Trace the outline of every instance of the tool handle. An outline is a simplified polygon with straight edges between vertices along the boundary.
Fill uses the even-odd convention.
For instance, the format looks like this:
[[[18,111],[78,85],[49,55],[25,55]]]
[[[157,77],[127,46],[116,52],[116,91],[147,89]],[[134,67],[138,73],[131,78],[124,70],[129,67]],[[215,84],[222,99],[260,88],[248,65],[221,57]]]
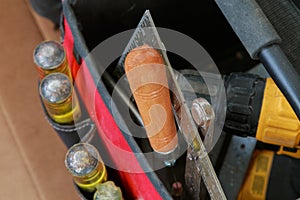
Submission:
[[[221,10],[235,32],[247,50],[250,56],[254,59],[258,59],[258,55],[261,50],[262,49],[272,44],[278,44],[281,40],[277,33],[268,19],[255,0],[215,0],[215,1]]]
[[[165,69],[165,65],[162,57],[158,51],[148,45],[143,45],[130,51],[126,57],[125,62],[125,70],[129,84],[141,116],[151,145],[154,151],[165,154],[173,151],[176,147],[178,143],[178,140],[176,132],[176,128],[171,106],[170,95]]]

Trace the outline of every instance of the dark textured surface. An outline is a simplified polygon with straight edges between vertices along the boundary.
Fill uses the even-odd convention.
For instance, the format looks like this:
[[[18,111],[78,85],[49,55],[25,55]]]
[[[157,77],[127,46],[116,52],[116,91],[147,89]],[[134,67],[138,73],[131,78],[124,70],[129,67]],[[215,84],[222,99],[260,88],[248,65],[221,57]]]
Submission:
[[[118,0],[113,2],[107,1],[93,1],[77,0],[73,6],[77,21],[78,26],[86,40],[87,45],[90,51],[104,40],[122,31],[135,28],[146,9],[149,9],[157,27],[162,27],[178,31],[194,39],[205,48],[214,60],[222,73],[228,73],[233,70],[238,71],[248,69],[254,65],[244,48],[217,6],[214,1],[208,0],[192,0],[187,3],[183,1],[161,0],[163,1],[135,0]],[[176,65],[181,67],[186,64],[178,59],[171,65]],[[238,59],[237,53],[242,55],[243,59]],[[169,58],[172,63],[174,58]]]
[[[226,78],[226,82],[225,84],[226,88],[227,100],[227,114],[225,124],[225,129],[232,133],[245,136],[255,136],[258,123],[259,119],[260,111],[263,98],[265,84],[265,80],[256,75],[250,74],[235,73],[237,74],[232,74]]]
[[[267,192],[267,199],[274,200],[280,199],[289,200],[294,200],[298,198],[299,198],[300,193],[299,192],[299,188],[295,188],[300,185],[298,180],[298,184],[292,181],[299,179],[299,174],[298,172],[298,175],[294,168],[298,168],[297,172],[298,171],[299,171],[299,161],[295,159],[286,156],[274,155],[274,158],[270,175]],[[298,190],[298,194],[297,192],[296,190]]]
[[[233,29],[238,36],[252,58],[257,59],[259,53],[261,49],[271,44],[279,43],[280,39],[278,35],[258,5],[254,0],[216,0],[216,2],[231,25]]]
[[[233,135],[230,142],[221,168],[219,172],[219,179],[223,188],[225,193],[228,200],[232,200],[237,199],[240,190],[244,179],[248,175],[246,174],[251,158],[251,156],[255,148],[256,143],[256,139],[252,137],[241,137]]]
[[[300,68],[300,12],[294,3],[290,0],[257,0],[257,1],[272,24],[282,39],[280,46],[285,55],[282,54],[280,49],[275,47],[271,47],[263,52],[262,51],[261,60],[264,64],[266,68],[282,92],[286,97],[296,113],[299,119],[300,117],[300,86],[299,88],[300,82],[299,74]],[[286,61],[285,54],[289,61],[289,62]]]
[[[282,50],[278,45],[273,45],[263,49],[259,56],[261,61],[272,78],[280,90],[284,95],[293,109],[299,120],[300,118],[300,78],[292,65]]]
[[[282,41],[280,45],[282,49],[299,74],[300,74],[300,15],[300,11],[291,0],[257,0],[258,4],[259,4],[270,21],[279,35],[281,37]],[[296,4],[300,5],[300,0],[295,0]]]

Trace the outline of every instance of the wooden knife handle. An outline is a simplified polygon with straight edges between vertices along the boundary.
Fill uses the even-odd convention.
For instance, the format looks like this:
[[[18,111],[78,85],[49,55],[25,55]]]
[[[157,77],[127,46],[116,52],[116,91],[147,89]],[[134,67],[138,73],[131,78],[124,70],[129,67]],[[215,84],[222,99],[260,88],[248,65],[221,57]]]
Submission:
[[[145,127],[148,138],[152,147],[156,152],[163,153],[168,153],[175,149],[178,143],[178,139],[171,105],[170,96],[166,74],[164,61],[160,53],[156,50],[148,45],[143,45],[130,51],[126,57],[125,62],[125,70],[127,78]]]

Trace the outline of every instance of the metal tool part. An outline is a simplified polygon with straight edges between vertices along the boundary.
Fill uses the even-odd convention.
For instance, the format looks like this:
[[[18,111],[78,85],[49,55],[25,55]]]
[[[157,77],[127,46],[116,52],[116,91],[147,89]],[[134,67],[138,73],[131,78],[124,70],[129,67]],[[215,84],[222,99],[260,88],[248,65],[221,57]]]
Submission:
[[[50,117],[56,122],[62,124],[71,124],[81,116],[81,112],[78,100],[72,85],[69,79],[65,74],[59,73],[53,73],[48,75],[41,81],[39,91],[40,89],[40,94],[45,105],[47,111]]]
[[[198,99],[194,99],[193,104],[192,102],[191,113],[193,118],[196,124],[200,127],[202,131],[203,136],[204,138],[206,134],[209,128],[209,127],[213,127],[212,124],[214,120],[215,116],[214,111],[210,104],[206,99],[202,98],[196,98]]]
[[[202,137],[205,138],[206,134],[209,130],[210,133],[208,135],[212,133],[214,129],[213,128],[214,124],[213,123],[215,118],[213,109],[207,100],[203,98],[198,98],[193,100],[191,108],[191,113],[194,120],[198,127],[201,129]],[[193,161],[193,159],[190,155],[190,149],[188,149],[188,155],[186,161],[185,175],[186,183],[188,190],[193,196],[193,200],[198,200],[200,199],[201,183],[201,179],[200,177],[201,175]],[[205,141],[209,141],[210,140],[203,140]],[[211,139],[210,143],[212,143]],[[212,139],[212,137],[209,138]]]
[[[219,173],[220,182],[228,199],[237,199],[237,197],[243,182],[245,176],[254,150],[256,145],[256,139],[252,137],[242,137],[233,135],[229,144],[226,155]]]
[[[191,155],[190,153],[191,149],[189,147],[187,151],[187,153],[185,169],[185,181],[187,188],[188,191],[191,195],[193,200],[200,200],[201,184],[201,175],[195,164],[193,158],[189,155]]]
[[[51,73],[58,72],[60,72],[66,74],[72,81],[72,78],[70,70],[66,56],[65,51],[62,45],[59,43],[55,41],[45,41],[37,45],[37,46],[34,51],[34,61],[36,65],[41,79],[45,77],[47,75]]]
[[[204,139],[204,144],[208,153],[213,149],[215,145],[218,141],[220,136],[223,129],[223,123],[221,123],[225,120],[226,110],[226,106],[225,91],[224,84],[221,78],[218,74],[207,73],[196,70],[184,69],[185,70],[174,71],[175,76],[178,84],[183,95],[185,101],[188,108],[193,108],[193,101],[198,98],[202,98],[206,100],[210,105],[211,109],[214,113],[214,119],[211,119],[209,124],[211,124],[205,134],[207,135]],[[172,98],[174,99],[177,97],[173,94]],[[200,130],[201,133],[205,130]]]
[[[119,65],[123,66],[125,57],[130,50],[136,47],[144,45],[145,43],[155,48],[160,50],[165,62],[166,66],[167,78],[168,76],[170,90],[172,91],[177,98],[172,100],[173,105],[176,112],[176,119],[179,126],[183,134],[186,141],[189,145],[189,156],[194,162],[198,171],[199,171],[202,177],[208,191],[210,195],[211,199],[218,199],[222,200],[227,199],[223,191],[210,160],[207,152],[198,133],[198,131],[194,123],[190,112],[187,106],[181,91],[176,80],[172,69],[166,54],[166,51],[161,41],[149,11],[147,10],[141,20],[138,26],[128,44],[124,52],[122,57],[120,58]]]
[[[65,157],[65,165],[69,172],[73,177],[76,184],[82,189],[87,191],[92,192],[96,190],[96,186],[103,182],[107,180],[107,175],[106,168],[102,161],[97,149],[93,145],[86,143],[80,143],[71,147],[68,151]]]

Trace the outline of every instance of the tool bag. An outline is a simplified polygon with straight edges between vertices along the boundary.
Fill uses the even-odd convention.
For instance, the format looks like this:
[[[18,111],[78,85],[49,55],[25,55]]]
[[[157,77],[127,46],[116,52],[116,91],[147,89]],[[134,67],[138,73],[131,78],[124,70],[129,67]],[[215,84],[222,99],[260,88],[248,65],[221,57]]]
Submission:
[[[139,147],[133,137],[124,133],[118,126],[115,119],[122,120],[122,118],[117,111],[112,114],[112,99],[101,79],[98,78],[99,74],[92,57],[87,57],[89,53],[89,48],[93,47],[95,40],[99,41],[113,32],[105,32],[106,29],[114,31],[118,29],[110,29],[105,26],[100,19],[96,18],[92,15],[98,12],[96,8],[89,7],[91,10],[89,16],[81,15],[80,20],[76,16],[86,11],[84,6],[80,9],[76,10],[80,4],[73,4],[72,1],[65,0],[63,3],[63,12],[61,28],[63,45],[66,51],[66,55],[70,65],[77,92],[90,118],[94,123],[97,129],[97,133],[93,140],[98,143],[99,151],[105,163],[109,162],[117,168],[127,168],[126,172],[112,169],[108,169],[108,179],[115,181],[116,185],[120,187],[125,199],[143,199],[148,200],[157,199],[172,199],[169,193],[155,173],[152,172],[146,160],[143,156],[136,156],[132,153],[142,153]],[[82,29],[82,23],[88,18],[89,23],[99,24],[103,30],[92,35],[99,35],[99,38],[85,38]],[[82,199],[92,199],[92,195],[84,192],[77,188]],[[116,148],[130,153],[125,157],[118,155]],[[141,15],[134,20],[138,21]],[[85,30],[85,33],[93,30]]]
[[[89,54],[100,42],[113,35],[131,28],[135,28],[144,11],[149,8],[155,19],[159,19],[156,25],[162,27],[171,28],[187,34],[192,37],[205,47],[214,59],[222,63],[223,56],[227,57],[235,57],[231,54],[224,54],[230,45],[244,53],[244,49],[217,8],[213,9],[205,9],[209,7],[216,7],[212,1],[202,1],[197,4],[195,0],[188,5],[186,2],[165,0],[159,1],[147,0],[143,1],[131,0],[117,2],[108,0],[104,1],[63,0],[63,11],[61,27],[62,33],[62,39],[75,83],[78,94],[89,117],[96,127],[97,133],[93,139],[98,141],[101,145],[98,148],[105,161],[119,168],[127,168],[126,172],[112,169],[108,169],[108,179],[115,181],[122,191],[125,199],[172,199],[169,189],[158,177],[157,173],[152,171],[144,156],[135,156],[142,152],[134,137],[126,133],[119,127],[117,122],[124,121],[119,112],[113,109],[113,100],[103,81],[98,77],[101,73],[101,69],[97,69],[96,65],[93,59]],[[218,68],[222,74],[234,71],[245,71],[249,66],[253,66],[253,62],[249,61],[249,65],[242,65],[238,62],[230,63],[230,68],[226,67]],[[192,21],[196,18],[201,20],[202,27],[211,29],[206,31],[197,32],[195,26],[190,26],[184,21]],[[130,153],[127,157],[120,156],[112,146],[116,147]],[[78,189],[82,199],[92,199],[91,195]],[[139,173],[131,173],[130,168],[134,171],[138,169]],[[128,42],[129,38],[123,42],[125,46]],[[247,67],[241,70],[241,66]],[[237,52],[233,49],[232,53]]]

